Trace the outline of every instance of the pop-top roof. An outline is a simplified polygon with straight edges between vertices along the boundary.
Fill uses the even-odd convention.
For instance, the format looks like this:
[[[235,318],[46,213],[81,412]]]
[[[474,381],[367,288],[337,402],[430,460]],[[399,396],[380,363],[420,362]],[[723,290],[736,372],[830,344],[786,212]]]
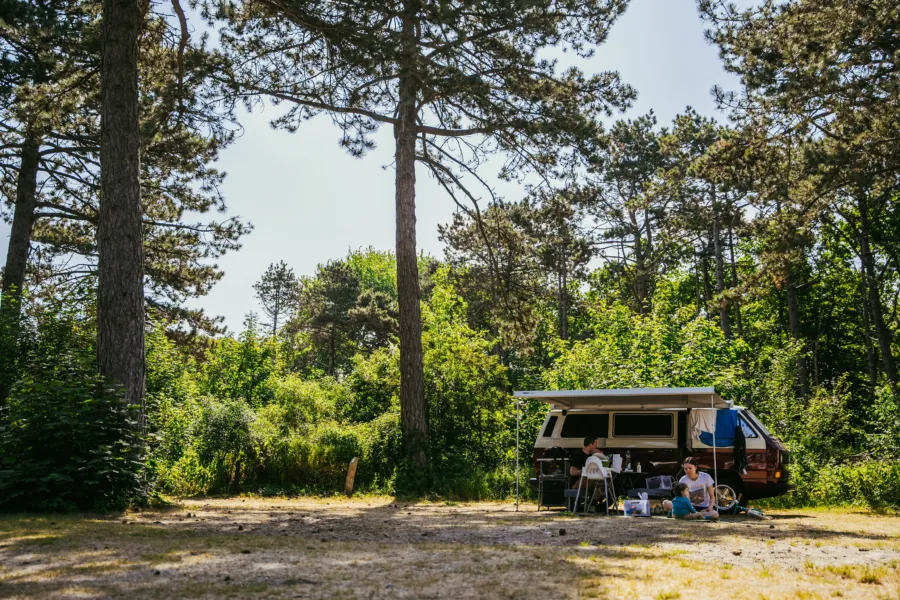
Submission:
[[[584,390],[561,390],[515,391],[514,396],[518,398],[530,398],[537,399],[560,408],[572,409],[585,408],[632,409],[715,408],[732,408],[733,403],[720,397],[713,387],[692,387],[690,388],[648,388],[626,389]]]

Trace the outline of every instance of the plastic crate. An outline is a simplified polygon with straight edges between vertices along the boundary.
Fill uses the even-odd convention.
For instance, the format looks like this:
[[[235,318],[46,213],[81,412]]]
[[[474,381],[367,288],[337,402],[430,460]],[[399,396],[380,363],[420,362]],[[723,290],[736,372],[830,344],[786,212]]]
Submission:
[[[651,517],[650,500],[641,499],[639,500],[624,500],[624,516],[629,517]]]
[[[668,475],[647,477],[645,485],[646,489],[655,490],[660,489],[669,490],[673,489],[674,478]]]

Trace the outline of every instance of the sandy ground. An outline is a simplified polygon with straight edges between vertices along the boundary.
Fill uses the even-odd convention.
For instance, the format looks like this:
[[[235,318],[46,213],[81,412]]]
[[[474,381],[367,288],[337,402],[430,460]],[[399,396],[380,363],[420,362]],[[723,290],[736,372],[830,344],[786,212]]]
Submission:
[[[679,598],[815,599],[833,597],[900,600],[900,516],[854,511],[775,511],[771,522],[750,521],[742,517],[725,518],[719,523],[684,522],[664,518],[574,517],[557,512],[536,512],[534,505],[523,504],[518,513],[510,503],[407,503],[388,498],[336,499],[235,499],[183,501],[169,509],[112,515],[7,515],[0,517],[0,597],[9,598],[443,598],[595,598],[672,600]]]

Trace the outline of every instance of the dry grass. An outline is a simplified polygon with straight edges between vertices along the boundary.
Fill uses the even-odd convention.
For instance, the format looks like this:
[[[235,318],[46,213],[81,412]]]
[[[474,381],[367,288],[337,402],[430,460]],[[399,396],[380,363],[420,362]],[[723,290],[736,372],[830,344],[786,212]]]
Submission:
[[[717,524],[654,519],[579,517],[536,511],[529,505],[517,514],[511,504],[408,504],[387,498],[346,500],[236,498],[227,500],[187,501],[165,511],[112,515],[0,516],[0,598],[216,598],[220,597],[313,598],[590,598],[671,600],[698,597],[722,597],[759,600],[835,598],[900,599],[900,517],[856,511],[777,511],[771,523],[728,518]]]

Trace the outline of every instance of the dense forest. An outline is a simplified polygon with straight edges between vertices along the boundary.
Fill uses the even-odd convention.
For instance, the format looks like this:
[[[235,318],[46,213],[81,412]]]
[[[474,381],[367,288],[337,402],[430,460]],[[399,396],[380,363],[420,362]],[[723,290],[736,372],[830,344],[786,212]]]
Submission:
[[[182,6],[91,0],[0,1],[0,187],[3,215],[11,224],[0,306],[0,508],[104,508],[144,502],[160,494],[327,493],[341,490],[349,460],[360,457],[357,485],[365,491],[484,498],[509,496],[515,486],[516,390],[714,385],[722,396],[750,409],[793,450],[796,491],[778,503],[900,505],[900,138],[900,10],[892,0],[767,0],[744,12],[724,2],[699,0],[709,39],[740,88],[712,90],[721,112],[704,116],[688,106],[670,123],[649,114],[622,120],[637,91],[590,59],[628,3],[624,0],[531,0],[524,2],[235,2],[210,0],[197,8],[218,36],[215,43],[192,33]],[[252,290],[260,304],[237,335],[225,332],[218,317],[187,307],[224,276],[215,259],[238,249],[252,227],[227,213],[217,156],[235,140],[241,103],[251,110],[267,101],[287,108],[273,126],[302,133],[304,121],[322,113],[333,119],[342,147],[365,160],[375,130],[391,127],[395,144],[397,244],[392,252],[360,247],[298,275],[285,260],[263,266]],[[443,256],[424,256],[415,245],[416,176],[436,179],[458,210],[439,230]],[[520,198],[497,197],[485,165],[500,156],[500,178],[522,182]],[[522,413],[524,459],[547,408],[535,401]],[[559,69],[544,51],[561,46],[575,53],[588,71]]]

